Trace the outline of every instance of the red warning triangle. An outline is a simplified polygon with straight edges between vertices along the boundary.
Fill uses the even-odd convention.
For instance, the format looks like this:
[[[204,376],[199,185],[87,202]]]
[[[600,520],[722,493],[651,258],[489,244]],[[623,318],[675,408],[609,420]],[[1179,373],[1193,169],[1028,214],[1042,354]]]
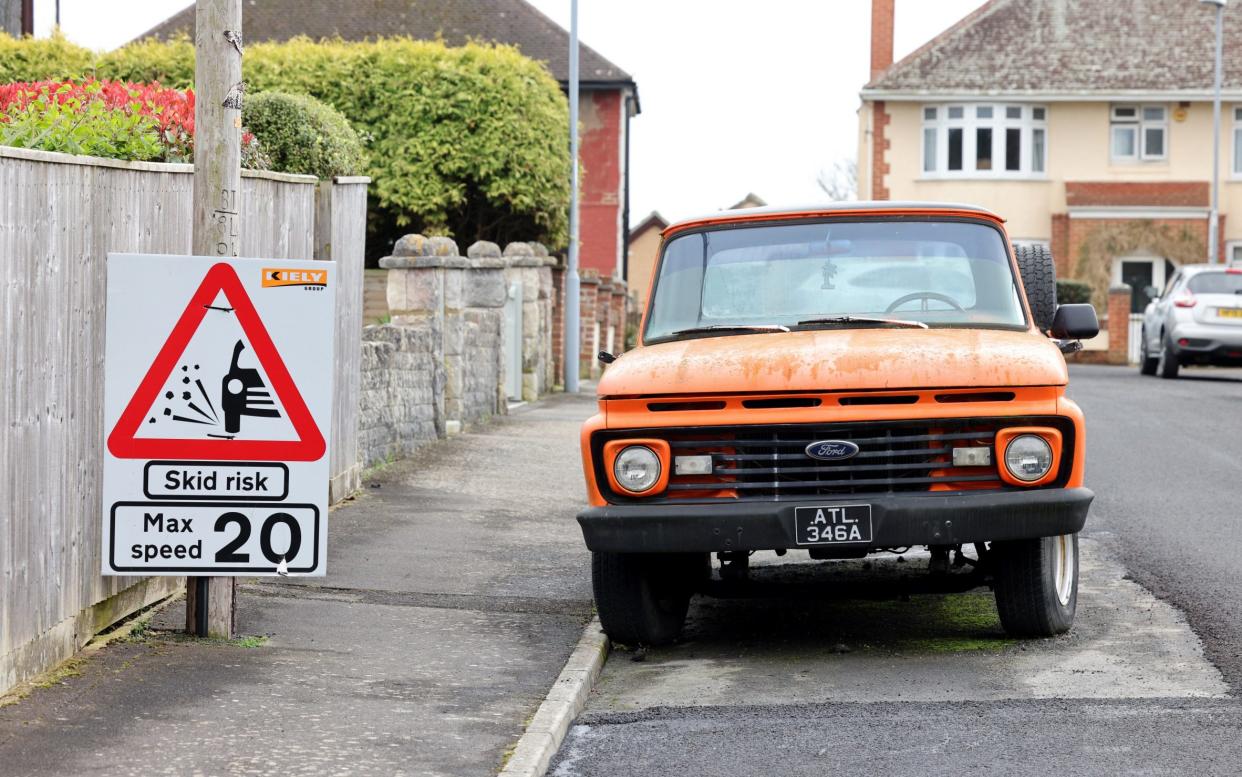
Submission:
[[[158,459],[162,458],[233,461],[315,461],[325,453],[326,445],[321,433],[234,269],[226,263],[213,265],[207,273],[107,439],[108,450],[119,459]],[[297,436],[294,440],[183,439],[148,438],[135,436],[214,301],[221,292],[226,297],[259,362],[271,383],[270,389],[280,401]]]

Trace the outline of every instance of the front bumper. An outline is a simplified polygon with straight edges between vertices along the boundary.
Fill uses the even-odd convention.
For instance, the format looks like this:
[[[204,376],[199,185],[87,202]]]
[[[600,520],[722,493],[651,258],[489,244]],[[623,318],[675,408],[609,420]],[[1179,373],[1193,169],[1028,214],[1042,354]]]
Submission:
[[[867,503],[872,506],[873,541],[867,547],[902,547],[916,545],[946,545],[1064,535],[1082,530],[1094,492],[1081,488],[962,492],[949,494],[879,495],[791,502],[674,503],[611,505],[590,508],[577,515],[589,550],[599,552],[702,552],[804,548],[795,542],[794,511],[797,507],[821,507]]]

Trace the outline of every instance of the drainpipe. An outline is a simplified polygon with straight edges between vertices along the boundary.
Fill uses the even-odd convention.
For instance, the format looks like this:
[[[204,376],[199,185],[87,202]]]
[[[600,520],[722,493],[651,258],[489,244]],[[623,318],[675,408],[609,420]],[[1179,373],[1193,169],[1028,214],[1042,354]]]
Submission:
[[[628,250],[630,235],[629,219],[630,213],[630,132],[632,96],[627,94],[624,107],[625,113],[625,131],[623,193],[622,232],[623,239],[622,270],[622,278],[626,281],[628,290]]]

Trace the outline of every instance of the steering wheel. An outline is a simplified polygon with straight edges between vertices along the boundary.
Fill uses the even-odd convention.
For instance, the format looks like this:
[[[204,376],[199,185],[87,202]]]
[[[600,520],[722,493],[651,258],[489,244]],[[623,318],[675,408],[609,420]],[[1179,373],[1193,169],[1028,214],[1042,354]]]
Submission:
[[[914,300],[922,300],[921,312],[926,312],[929,310],[927,304],[927,300],[934,300],[946,303],[956,310],[965,313],[965,309],[954,299],[944,294],[926,291],[928,292],[915,292],[904,295],[900,297],[890,304],[885,311],[887,313],[892,313],[900,306]]]

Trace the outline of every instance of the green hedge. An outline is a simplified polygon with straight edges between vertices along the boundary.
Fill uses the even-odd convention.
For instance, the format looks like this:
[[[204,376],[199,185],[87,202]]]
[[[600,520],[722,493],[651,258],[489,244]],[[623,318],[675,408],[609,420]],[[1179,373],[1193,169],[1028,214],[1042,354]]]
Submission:
[[[365,164],[365,154],[357,133],[343,116],[333,108],[309,96],[274,92],[265,92],[246,99],[243,106],[243,124],[258,140],[273,169],[285,172],[315,175],[324,180],[340,175],[353,175],[361,173]]]
[[[259,43],[246,46],[244,72],[249,92],[279,91],[313,96],[340,111],[364,139],[369,157],[367,172],[371,176],[373,251],[383,251],[395,236],[411,231],[454,235],[462,243],[481,238],[500,242],[537,239],[557,247],[566,244],[569,190],[568,115],[564,94],[544,67],[512,47],[474,44],[451,48],[442,43],[395,38],[375,42],[313,41],[303,38],[283,43]],[[62,40],[17,42],[0,34],[0,72],[7,81],[89,74],[92,66],[97,76],[185,87],[192,85],[193,44],[185,37],[167,42],[144,41],[96,57]]]
[[[1092,302],[1092,290],[1090,285],[1082,281],[1067,279],[1057,279],[1056,284],[1057,300],[1058,304],[1088,303]]]

